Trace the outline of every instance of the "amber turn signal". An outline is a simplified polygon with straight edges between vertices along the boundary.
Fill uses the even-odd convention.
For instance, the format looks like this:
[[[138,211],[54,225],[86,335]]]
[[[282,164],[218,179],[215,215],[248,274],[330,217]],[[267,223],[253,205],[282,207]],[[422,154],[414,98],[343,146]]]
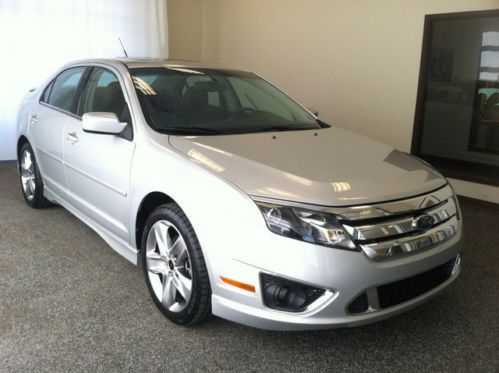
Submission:
[[[253,285],[247,284],[231,279],[221,276],[220,275],[221,280],[226,283],[244,290],[255,293],[256,291],[255,287]]]

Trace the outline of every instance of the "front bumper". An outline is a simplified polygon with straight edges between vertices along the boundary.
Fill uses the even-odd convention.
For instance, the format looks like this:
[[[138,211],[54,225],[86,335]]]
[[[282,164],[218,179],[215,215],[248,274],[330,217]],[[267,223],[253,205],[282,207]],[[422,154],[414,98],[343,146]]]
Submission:
[[[362,252],[351,252],[323,247],[297,241],[271,234],[265,237],[267,247],[272,247],[267,253],[267,259],[237,260],[233,259],[226,263],[222,273],[255,285],[256,293],[249,293],[226,284],[215,278],[213,286],[212,305],[213,314],[238,323],[259,328],[273,330],[299,330],[320,329],[357,326],[381,320],[406,311],[427,301],[440,292],[456,279],[460,272],[459,263],[447,280],[418,296],[390,307],[353,315],[347,308],[355,298],[366,290],[418,275],[441,265],[456,257],[462,250],[462,234],[460,230],[453,238],[427,251],[390,261],[382,262],[373,261]],[[262,300],[259,276],[262,272],[269,273],[328,290],[331,295],[313,309],[300,313],[283,312],[267,308]],[[248,242],[244,245],[256,247],[264,244],[255,238],[255,242]]]

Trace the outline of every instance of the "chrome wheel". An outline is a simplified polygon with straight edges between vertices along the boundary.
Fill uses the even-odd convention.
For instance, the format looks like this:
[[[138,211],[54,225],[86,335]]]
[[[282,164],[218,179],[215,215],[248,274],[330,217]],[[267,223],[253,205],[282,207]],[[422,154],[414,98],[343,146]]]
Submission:
[[[170,222],[166,220],[161,220],[154,223],[148,234],[146,245],[146,266],[147,272],[151,286],[155,295],[165,308],[172,312],[180,312],[185,309],[191,297],[193,284],[191,260],[186,243],[179,230]]]
[[[35,166],[33,161],[33,157],[31,153],[28,149],[25,149],[22,154],[21,161],[20,170],[21,176],[21,180],[23,191],[25,195],[28,200],[32,200],[34,197],[36,188],[35,177],[36,177],[35,170]]]

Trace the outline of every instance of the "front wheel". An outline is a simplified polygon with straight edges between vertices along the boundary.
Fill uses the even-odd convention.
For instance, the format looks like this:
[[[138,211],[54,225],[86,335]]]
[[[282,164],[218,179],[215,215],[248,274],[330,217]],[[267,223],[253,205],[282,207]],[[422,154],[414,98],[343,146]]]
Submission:
[[[194,231],[189,221],[177,204],[170,203],[156,208],[147,219],[141,242],[141,252],[143,268],[148,289],[156,305],[167,318],[180,325],[192,325],[202,321],[211,313],[211,290],[206,266],[201,248]]]

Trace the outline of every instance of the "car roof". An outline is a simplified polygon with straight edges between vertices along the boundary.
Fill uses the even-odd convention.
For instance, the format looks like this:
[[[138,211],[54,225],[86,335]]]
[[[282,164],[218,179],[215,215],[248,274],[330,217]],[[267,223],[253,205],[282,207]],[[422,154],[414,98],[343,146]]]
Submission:
[[[96,58],[94,59],[85,59],[74,61],[67,65],[80,64],[92,64],[99,63],[112,65],[117,67],[124,64],[129,68],[158,67],[169,67],[192,68],[206,68],[213,69],[236,70],[245,70],[238,68],[231,68],[217,64],[201,62],[199,61],[179,60],[152,58]]]

